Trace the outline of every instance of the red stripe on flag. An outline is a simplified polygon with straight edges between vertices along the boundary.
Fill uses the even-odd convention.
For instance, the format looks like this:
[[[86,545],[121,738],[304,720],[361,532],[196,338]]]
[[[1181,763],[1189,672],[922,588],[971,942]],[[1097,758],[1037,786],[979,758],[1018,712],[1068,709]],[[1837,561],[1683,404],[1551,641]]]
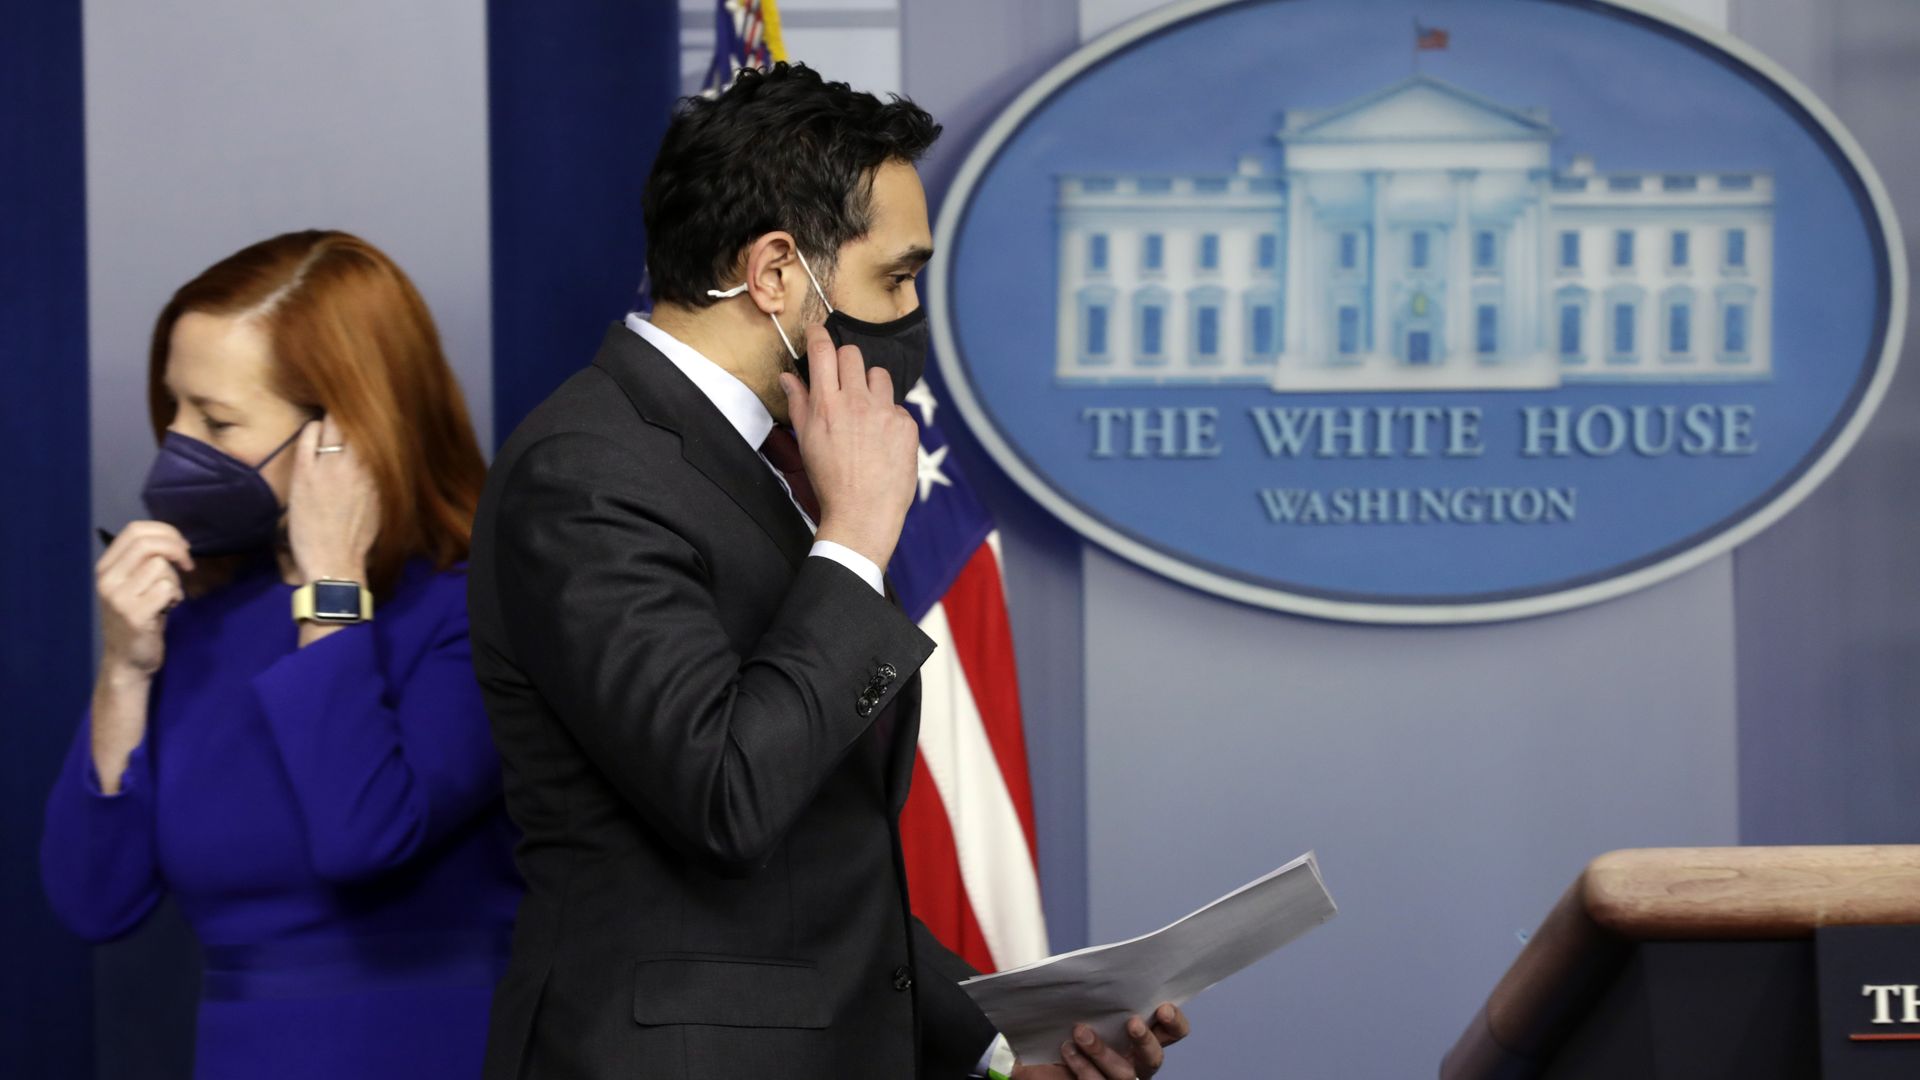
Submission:
[[[900,817],[901,836],[910,840],[902,845],[912,909],[936,938],[982,972],[996,971],[996,964],[969,901],[959,868],[957,851],[948,813],[922,755],[916,753],[911,790]]]
[[[1026,837],[1029,850],[1037,861],[1036,829],[1021,713],[1014,651],[999,570],[991,546],[981,544],[942,599],[958,656],[1005,784]]]

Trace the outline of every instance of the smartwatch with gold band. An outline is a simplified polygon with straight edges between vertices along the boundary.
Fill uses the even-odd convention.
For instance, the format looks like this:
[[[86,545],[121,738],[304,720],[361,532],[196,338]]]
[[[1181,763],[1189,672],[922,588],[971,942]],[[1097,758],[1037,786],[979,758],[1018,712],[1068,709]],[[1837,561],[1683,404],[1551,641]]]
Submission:
[[[297,588],[292,595],[292,616],[294,620],[333,624],[345,624],[369,621],[373,616],[373,601],[370,591],[357,582],[322,578]]]

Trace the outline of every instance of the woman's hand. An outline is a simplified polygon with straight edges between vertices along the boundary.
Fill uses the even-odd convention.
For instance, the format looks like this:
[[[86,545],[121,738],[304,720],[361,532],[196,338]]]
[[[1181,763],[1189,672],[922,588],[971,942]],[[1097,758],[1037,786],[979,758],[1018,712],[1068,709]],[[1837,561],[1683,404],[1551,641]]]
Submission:
[[[380,530],[378,488],[353,446],[347,443],[331,417],[307,423],[296,445],[288,501],[287,525],[291,552],[303,582],[326,578],[367,583],[367,556]]]
[[[129,524],[112,542],[96,565],[96,589],[99,599],[103,640],[101,675],[118,681],[149,680],[164,663],[164,632],[167,612],[185,597],[181,574],[195,567],[185,539],[174,526],[154,521],[137,521]]]
[[[117,793],[131,753],[145,737],[148,702],[152,679],[164,663],[164,637],[167,614],[185,596],[181,575],[195,567],[186,540],[174,526],[154,521],[137,521],[128,525],[112,542],[96,566],[96,588],[100,604],[103,650],[92,703],[91,751],[102,792]]]

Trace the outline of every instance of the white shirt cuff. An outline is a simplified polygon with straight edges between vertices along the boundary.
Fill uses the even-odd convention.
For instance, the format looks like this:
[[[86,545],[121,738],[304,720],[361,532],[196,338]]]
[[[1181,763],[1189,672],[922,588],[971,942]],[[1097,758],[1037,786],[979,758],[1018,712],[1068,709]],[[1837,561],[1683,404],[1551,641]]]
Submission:
[[[884,594],[885,590],[883,576],[880,570],[871,560],[847,547],[833,542],[824,540],[813,543],[808,555],[822,557],[840,564],[856,574],[878,593]]]
[[[992,1080],[1004,1080],[1011,1075],[1017,1059],[1004,1035],[997,1035],[994,1041],[983,1055],[972,1076],[978,1078],[992,1078]]]

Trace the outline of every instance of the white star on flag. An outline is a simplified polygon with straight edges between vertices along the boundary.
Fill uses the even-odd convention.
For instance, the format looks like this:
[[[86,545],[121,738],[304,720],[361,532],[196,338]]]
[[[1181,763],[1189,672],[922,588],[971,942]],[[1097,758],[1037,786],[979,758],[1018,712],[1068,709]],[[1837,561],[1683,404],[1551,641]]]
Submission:
[[[931,426],[937,402],[926,380],[922,378],[905,396],[905,401],[920,408],[923,426]]]
[[[919,486],[919,502],[926,502],[935,484],[952,487],[952,481],[942,473],[941,468],[950,448],[944,445],[930,453],[923,445],[919,448],[917,467],[917,475]]]

